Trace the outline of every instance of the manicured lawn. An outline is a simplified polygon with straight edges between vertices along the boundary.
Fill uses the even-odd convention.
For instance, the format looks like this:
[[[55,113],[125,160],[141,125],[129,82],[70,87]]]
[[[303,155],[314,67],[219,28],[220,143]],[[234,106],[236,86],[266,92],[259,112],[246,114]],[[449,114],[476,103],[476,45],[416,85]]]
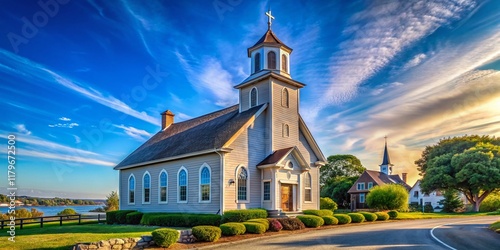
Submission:
[[[498,233],[500,233],[500,221],[498,221],[494,223],[490,226],[490,229]]]
[[[418,219],[424,219],[445,218],[452,218],[470,216],[484,216],[488,214],[489,213],[483,212],[485,213],[430,213],[412,212],[408,212],[406,213],[400,212],[397,218],[395,219],[399,220]]]
[[[59,226],[57,222],[57,225],[44,225],[44,228],[35,227],[33,224],[31,228],[16,229],[15,244],[8,240],[8,236],[7,229],[2,230],[0,241],[0,249],[10,249],[14,250],[19,249],[70,249],[70,247],[79,242],[93,242],[115,238],[138,237],[145,235],[150,235],[153,230],[158,227],[149,227],[134,225],[111,225],[95,224],[73,225],[67,225]]]

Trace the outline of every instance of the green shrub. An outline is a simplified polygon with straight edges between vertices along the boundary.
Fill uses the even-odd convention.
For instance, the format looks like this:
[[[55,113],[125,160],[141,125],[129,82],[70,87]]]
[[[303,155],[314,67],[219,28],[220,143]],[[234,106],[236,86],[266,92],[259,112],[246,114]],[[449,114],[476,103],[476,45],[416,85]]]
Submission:
[[[184,227],[192,227],[202,225],[220,226],[221,217],[220,215],[210,214],[192,214],[170,213],[145,213],[142,217],[140,224],[144,225],[159,226]]]
[[[192,228],[192,233],[195,238],[199,241],[210,242],[216,242],[221,236],[221,230],[219,227],[213,226],[196,226]]]
[[[303,213],[307,215],[313,215],[321,217],[324,216],[333,216],[333,212],[332,210],[322,209],[320,210],[303,210]]]
[[[63,210],[60,212],[56,214],[58,215],[76,215],[77,213],[74,209],[70,208],[67,208]]]
[[[277,232],[281,231],[283,228],[283,227],[280,222],[276,219],[268,218],[270,228],[269,226],[269,229],[270,231]]]
[[[116,221],[116,213],[119,211],[117,210],[115,211],[110,211],[106,212],[106,223],[111,225],[112,224],[118,223]]]
[[[243,222],[244,225],[246,229],[246,232],[250,233],[259,234],[265,233],[266,229],[264,224],[256,222]]]
[[[143,214],[142,212],[134,212],[126,214],[126,223],[129,224],[135,225],[139,224],[142,218]]]
[[[240,210],[231,210],[225,211],[223,216],[222,217],[222,223],[231,222],[244,222],[250,220],[250,219],[267,218],[267,211],[264,209],[242,209]]]
[[[284,230],[300,230],[305,228],[305,227],[304,223],[300,220],[296,218],[278,218],[277,220],[279,221],[282,226]]]
[[[324,220],[324,224],[327,225],[337,225],[339,221],[338,220],[338,219],[332,216],[323,216],[322,219]]]
[[[362,214],[358,213],[348,213],[348,216],[350,216],[352,221],[352,223],[361,223],[365,221],[365,217]]]
[[[313,215],[300,215],[296,217],[303,222],[306,227],[319,227],[323,225],[324,225],[324,221],[321,217]]]
[[[246,232],[246,228],[244,224],[243,223],[233,222],[228,222],[230,223],[221,224],[220,227],[222,234],[222,235],[229,236],[240,235],[245,233]]]
[[[386,213],[388,214],[390,219],[394,219],[398,217],[398,212],[394,210],[392,210]]]
[[[267,232],[267,230],[269,230],[270,223],[267,219],[263,219],[261,218],[259,219],[253,219],[246,221],[249,222],[253,222],[262,223],[265,227]]]
[[[127,224],[126,217],[127,214],[134,212],[136,212],[136,210],[118,210],[115,215],[116,223],[119,224]]]
[[[338,224],[347,224],[351,223],[352,220],[350,216],[346,214],[334,214],[333,216],[338,219]]]
[[[389,217],[388,213],[384,212],[375,212],[378,221],[383,221],[388,220],[390,216]]]
[[[500,209],[500,192],[495,192],[493,193],[492,193],[485,198],[481,204],[479,210],[481,212],[492,212]]]
[[[371,221],[376,221],[378,217],[377,216],[376,214],[369,212],[360,212],[360,214],[362,214],[366,220],[366,221],[373,222]]]
[[[389,184],[385,185],[378,185],[373,187],[370,191],[366,197],[366,203],[369,207],[373,209],[386,210],[391,210],[400,209],[404,210],[408,208],[408,191],[402,185],[396,184]]]
[[[152,231],[152,237],[155,243],[159,246],[168,248],[174,244],[179,240],[180,236],[180,232],[174,229],[166,228],[162,228]]]
[[[335,210],[338,208],[337,203],[330,198],[328,197],[321,197],[320,200],[320,209],[325,209],[334,211]],[[323,216],[325,216],[324,214]],[[331,216],[330,214],[329,216]]]

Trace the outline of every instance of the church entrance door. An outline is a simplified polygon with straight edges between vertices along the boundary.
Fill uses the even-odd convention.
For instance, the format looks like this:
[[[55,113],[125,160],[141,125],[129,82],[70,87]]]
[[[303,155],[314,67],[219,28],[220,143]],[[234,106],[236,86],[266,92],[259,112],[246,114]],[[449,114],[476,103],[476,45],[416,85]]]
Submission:
[[[281,184],[281,207],[283,211],[293,211],[293,186],[290,184]]]

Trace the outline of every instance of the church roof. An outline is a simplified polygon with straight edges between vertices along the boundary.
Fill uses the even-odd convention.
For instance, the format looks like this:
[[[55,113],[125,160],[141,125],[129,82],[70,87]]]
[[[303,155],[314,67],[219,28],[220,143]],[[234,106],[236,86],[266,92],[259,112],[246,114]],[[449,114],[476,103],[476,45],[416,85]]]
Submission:
[[[250,52],[256,48],[260,47],[261,46],[271,46],[284,47],[290,54],[293,50],[285,44],[279,39],[278,38],[271,29],[268,29],[266,33],[255,43],[252,47],[248,48],[248,54],[250,57]]]
[[[348,193],[366,193],[367,190],[356,190],[356,186],[358,182],[362,179],[364,180],[361,182],[366,182],[366,178],[373,180],[373,182],[380,186],[380,185],[389,184],[399,184],[406,188],[407,190],[411,190],[411,186],[410,186],[402,180],[400,176],[396,174],[394,175],[388,175],[384,173],[378,171],[370,170],[365,170],[363,173],[349,190]]]
[[[387,143],[386,141],[384,149],[383,160],[381,165],[392,165],[390,161],[390,159],[387,147]]]
[[[275,164],[282,160],[285,156],[289,154],[290,152],[294,147],[290,147],[288,148],[280,149],[275,151],[267,157],[264,160],[257,164],[257,166],[272,164]]]
[[[114,169],[122,169],[146,164],[164,159],[202,151],[221,149],[225,143],[266,104],[262,104],[240,113],[238,104],[233,106],[205,115],[189,120],[173,124],[167,128],[157,133],[117,165]]]

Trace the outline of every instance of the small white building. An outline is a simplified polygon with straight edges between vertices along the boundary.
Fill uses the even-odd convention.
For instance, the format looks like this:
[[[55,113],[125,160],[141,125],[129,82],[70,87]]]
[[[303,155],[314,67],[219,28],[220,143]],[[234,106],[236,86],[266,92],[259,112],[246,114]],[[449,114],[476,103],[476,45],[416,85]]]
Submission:
[[[421,191],[420,184],[421,180],[418,180],[413,186],[410,190],[409,195],[409,202],[410,204],[414,203],[418,203],[420,205],[425,205],[430,204],[435,209],[433,210],[437,212],[441,211],[442,206],[438,204],[438,202],[444,199],[443,193],[440,191],[434,191],[429,194],[425,194]]]

